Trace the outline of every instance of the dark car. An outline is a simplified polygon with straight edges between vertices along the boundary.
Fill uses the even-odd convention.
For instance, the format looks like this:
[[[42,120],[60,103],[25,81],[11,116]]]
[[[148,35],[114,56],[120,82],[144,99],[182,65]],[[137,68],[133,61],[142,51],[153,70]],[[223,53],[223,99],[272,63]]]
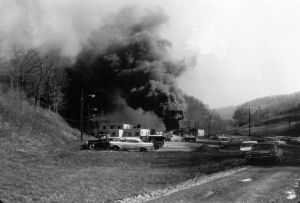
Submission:
[[[282,156],[283,154],[282,149],[280,149],[276,143],[259,143],[253,145],[251,150],[246,154],[246,158],[248,162],[259,161],[268,161],[281,162],[282,160]]]
[[[163,147],[164,144],[166,139],[165,138],[164,136],[160,135],[149,135],[147,136],[141,136],[141,139],[145,142],[152,142],[154,146],[154,149],[158,149],[162,147]]]
[[[85,142],[85,143],[81,145],[81,149],[88,149],[92,150],[101,149],[109,149],[110,147],[109,139],[105,138],[99,138],[101,139],[93,140],[89,140]]]

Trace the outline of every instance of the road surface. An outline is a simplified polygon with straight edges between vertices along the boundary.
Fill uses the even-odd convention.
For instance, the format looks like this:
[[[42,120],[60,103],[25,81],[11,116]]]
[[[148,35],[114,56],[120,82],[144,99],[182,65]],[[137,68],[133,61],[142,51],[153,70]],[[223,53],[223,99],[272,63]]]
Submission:
[[[268,202],[291,202],[300,203],[300,167],[285,166],[281,167],[279,166],[273,167],[249,167],[245,170],[233,174],[228,176],[217,178],[199,185],[178,191],[164,196],[159,197],[147,202],[154,203],[197,203],[201,202],[216,203],[245,203]]]

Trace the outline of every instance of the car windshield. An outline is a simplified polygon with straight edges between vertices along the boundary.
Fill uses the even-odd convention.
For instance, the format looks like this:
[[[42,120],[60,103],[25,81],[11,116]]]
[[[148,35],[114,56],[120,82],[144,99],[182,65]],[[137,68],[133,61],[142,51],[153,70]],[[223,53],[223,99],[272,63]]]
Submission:
[[[270,144],[258,144],[253,146],[253,150],[269,150],[274,149],[274,145]]]

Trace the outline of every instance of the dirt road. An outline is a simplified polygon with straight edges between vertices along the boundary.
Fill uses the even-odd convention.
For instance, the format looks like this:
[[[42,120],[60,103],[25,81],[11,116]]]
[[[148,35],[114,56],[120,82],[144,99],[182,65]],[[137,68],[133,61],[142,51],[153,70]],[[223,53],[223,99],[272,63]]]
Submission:
[[[154,203],[165,203],[167,202],[172,203],[206,202],[213,203],[233,203],[276,202],[293,202],[297,203],[300,202],[300,167],[292,167],[286,166],[282,167],[276,166],[278,167],[250,167],[240,172],[224,177],[214,179],[203,184],[169,194],[155,199],[149,202]]]

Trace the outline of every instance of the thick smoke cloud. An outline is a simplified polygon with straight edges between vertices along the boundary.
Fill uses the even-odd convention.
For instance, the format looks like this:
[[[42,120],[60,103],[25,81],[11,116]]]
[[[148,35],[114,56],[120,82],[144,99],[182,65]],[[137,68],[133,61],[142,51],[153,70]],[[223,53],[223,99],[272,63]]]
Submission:
[[[62,56],[74,59],[82,50],[87,44],[94,32],[107,23],[119,9],[128,3],[128,1],[124,2],[101,0],[88,0],[83,2],[80,0],[28,0],[24,1],[18,0],[0,0],[0,56],[8,58],[14,54],[14,49],[21,48],[26,50],[33,49],[38,49],[46,52],[53,49],[58,50]],[[101,38],[102,46],[105,50],[104,46],[109,39],[110,35],[106,35]]]
[[[133,124],[136,125],[140,124],[143,127],[153,129],[165,130],[165,127],[162,120],[155,114],[152,112],[146,112],[140,108],[136,109],[129,107],[125,100],[118,96],[114,99],[114,104],[115,106],[114,111],[102,117],[101,119],[107,121],[113,121],[117,122],[126,123],[128,122]]]
[[[68,119],[78,119],[79,112],[80,88],[84,89],[86,96],[90,93],[96,93],[98,97],[96,102],[99,109],[107,115],[114,112],[117,106],[114,101],[117,95],[123,99],[129,108],[148,116],[155,115],[164,121],[167,129],[177,128],[186,104],[183,94],[176,84],[176,78],[184,71],[186,66],[184,61],[174,61],[169,54],[171,43],[160,36],[160,28],[167,23],[168,18],[160,8],[154,8],[124,7],[128,2],[120,3],[104,1],[96,1],[90,0],[84,4],[78,0],[72,0],[55,1],[51,0],[35,1],[16,1],[0,0],[0,21],[3,26],[0,30],[0,56],[8,59],[13,56],[16,49],[31,50],[37,50],[42,53],[47,53],[55,50],[60,57],[70,59],[70,66],[68,70],[69,84],[65,89],[65,114]]]
[[[169,57],[168,52],[172,44],[160,36],[158,31],[161,25],[167,23],[167,17],[159,10],[149,11],[141,15],[135,8],[124,8],[104,25],[94,32],[83,50],[74,64],[69,70],[69,74],[71,82],[67,91],[67,98],[70,106],[77,100],[79,95],[73,93],[83,88],[90,93],[96,93],[100,99],[96,102],[101,110],[106,114],[114,113],[116,108],[120,106],[115,104],[116,93],[120,97],[126,101],[122,104],[128,104],[129,108],[133,110],[146,112],[147,115],[155,114],[163,121],[167,129],[171,129],[178,128],[178,123],[181,118],[186,105],[184,95],[176,84],[176,79],[185,69],[185,63],[181,61],[174,61]],[[69,109],[73,112],[76,107]]]

